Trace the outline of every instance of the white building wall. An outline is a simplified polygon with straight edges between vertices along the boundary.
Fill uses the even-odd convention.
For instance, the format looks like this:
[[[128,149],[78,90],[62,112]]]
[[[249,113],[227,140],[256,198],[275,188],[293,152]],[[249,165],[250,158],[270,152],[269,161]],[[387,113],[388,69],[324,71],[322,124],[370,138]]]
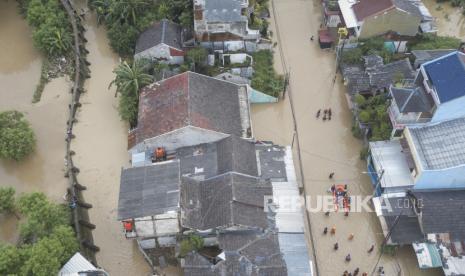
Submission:
[[[155,46],[139,53],[134,56],[135,59],[146,58],[152,60],[159,60],[164,63],[171,64],[180,64],[184,63],[184,57],[182,56],[171,56],[170,53],[170,47],[167,45],[162,43]]]

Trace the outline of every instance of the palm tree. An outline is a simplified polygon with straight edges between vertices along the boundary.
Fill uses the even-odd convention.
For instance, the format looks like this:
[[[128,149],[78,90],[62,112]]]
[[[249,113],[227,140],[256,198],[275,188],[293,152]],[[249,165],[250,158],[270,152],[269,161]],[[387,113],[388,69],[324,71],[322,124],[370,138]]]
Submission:
[[[144,70],[145,65],[143,61],[139,60],[135,60],[130,66],[125,60],[113,71],[116,75],[116,78],[110,83],[109,88],[114,84],[116,85],[116,89],[115,98],[117,93],[120,93],[133,96],[138,98],[139,90],[144,86],[151,83],[153,81],[153,77],[150,75],[145,73]]]

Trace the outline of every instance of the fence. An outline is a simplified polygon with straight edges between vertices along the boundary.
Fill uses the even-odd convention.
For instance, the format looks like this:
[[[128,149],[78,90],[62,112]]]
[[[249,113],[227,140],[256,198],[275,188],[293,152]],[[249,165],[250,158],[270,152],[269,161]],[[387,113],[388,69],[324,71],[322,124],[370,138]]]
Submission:
[[[81,93],[84,93],[83,86],[85,79],[90,77],[89,63],[86,60],[87,51],[85,47],[86,40],[83,34],[85,30],[81,23],[81,19],[76,12],[69,0],[60,0],[69,17],[73,32],[74,70],[73,85],[71,91],[72,96],[69,106],[69,114],[67,122],[66,141],[66,154],[65,161],[66,169],[65,176],[68,180],[68,197],[69,205],[72,211],[72,225],[75,230],[77,239],[80,246],[80,253],[95,265],[97,265],[95,255],[100,249],[93,243],[92,231],[96,226],[89,222],[88,210],[92,205],[85,202],[82,191],[87,188],[79,183],[77,177],[79,169],[74,166],[73,159],[74,151],[71,150],[71,142],[74,137],[73,130],[74,125],[77,121],[75,117],[78,109],[81,105],[79,101]]]

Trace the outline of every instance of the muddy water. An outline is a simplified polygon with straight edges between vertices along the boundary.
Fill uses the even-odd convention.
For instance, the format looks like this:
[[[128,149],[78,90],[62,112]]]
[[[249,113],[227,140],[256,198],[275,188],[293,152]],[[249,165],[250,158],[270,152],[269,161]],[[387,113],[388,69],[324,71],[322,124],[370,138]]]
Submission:
[[[76,152],[75,163],[80,170],[78,177],[81,184],[87,186],[85,193],[86,200],[93,204],[93,208],[89,210],[90,219],[97,227],[94,232],[94,242],[102,249],[97,255],[97,262],[112,275],[148,275],[149,267],[133,242],[125,239],[123,235],[120,223],[116,221],[119,189],[119,182],[121,167],[128,165],[127,142],[127,126],[119,118],[117,110],[117,101],[114,97],[114,89],[108,90],[108,85],[114,77],[112,71],[118,63],[118,58],[109,48],[104,28],[97,28],[95,17],[87,16],[86,30],[87,48],[90,52],[88,59],[91,64],[91,78],[87,80],[85,88],[87,92],[81,97],[82,107],[77,117],[78,121],[74,131],[76,138],[73,142],[72,147]]]
[[[436,0],[422,0],[431,13],[436,19],[438,30],[438,35],[444,35],[457,37],[463,40],[465,39],[465,17],[462,13],[462,9],[451,6],[448,2],[442,3],[437,3]]]
[[[366,170],[365,165],[359,158],[362,143],[351,135],[351,114],[348,109],[344,93],[344,88],[339,77],[334,85],[332,80],[335,72],[335,60],[334,53],[320,50],[316,42],[310,42],[309,37],[316,34],[321,20],[320,5],[308,0],[274,0],[275,4],[282,48],[285,59],[285,65],[291,72],[290,82],[299,132],[306,189],[310,196],[326,195],[327,189],[334,183],[348,184],[351,195],[370,195],[372,190],[369,178],[361,173]],[[376,262],[378,252],[367,254],[367,250],[372,244],[379,245],[383,237],[378,221],[374,213],[355,213],[346,218],[341,214],[332,214],[329,218],[321,212],[310,214],[314,235],[317,259],[320,275],[341,275],[344,270],[354,270],[357,266],[362,271],[371,272]],[[276,105],[253,106],[253,119],[255,136],[259,139],[270,140],[284,144],[290,144],[293,136],[292,123],[288,97]],[[384,256],[379,263],[385,267],[387,275],[396,275],[399,267],[402,271],[402,275],[442,275],[438,271],[422,272],[417,267],[416,260],[411,249],[405,248],[400,250],[396,258]],[[316,110],[330,107],[333,112],[332,120],[325,122],[315,119]],[[325,226],[338,228],[335,236],[323,236],[322,231]],[[275,51],[278,69],[282,70],[280,58],[279,51]],[[335,172],[335,181],[328,181],[329,172]],[[350,253],[353,260],[349,263],[344,262],[345,256]],[[339,250],[334,252],[332,248],[335,242],[339,242]],[[354,240],[347,241],[350,233],[356,234]]]
[[[62,197],[65,192],[66,183],[63,174],[65,117],[69,96],[69,82],[63,78],[56,79],[49,83],[44,90],[42,100],[36,104],[31,103],[33,93],[40,76],[41,57],[32,45],[31,33],[25,21],[18,13],[15,1],[0,1],[0,111],[15,109],[24,113],[31,124],[37,139],[37,149],[27,159],[19,163],[15,162],[0,161],[0,186],[12,186],[19,192],[43,191],[50,198],[62,203]],[[0,240],[13,242],[17,239],[16,219],[9,217],[0,217]]]

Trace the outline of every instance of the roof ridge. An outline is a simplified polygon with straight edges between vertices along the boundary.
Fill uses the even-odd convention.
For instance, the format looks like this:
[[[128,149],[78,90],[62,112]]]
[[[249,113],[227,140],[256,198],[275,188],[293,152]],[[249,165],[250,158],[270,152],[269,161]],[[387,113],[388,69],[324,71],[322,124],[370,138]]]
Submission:
[[[413,96],[415,92],[415,91],[411,92],[410,93],[410,94],[406,100],[405,101],[403,105],[404,106],[402,106],[400,111],[403,112],[405,108]]]
[[[166,24],[166,20],[164,19],[160,22],[162,22],[162,32],[161,43],[165,43],[165,38]]]
[[[187,81],[187,113],[188,125],[192,125],[191,114],[191,109],[190,92],[190,71],[188,71],[184,73],[186,73]]]

